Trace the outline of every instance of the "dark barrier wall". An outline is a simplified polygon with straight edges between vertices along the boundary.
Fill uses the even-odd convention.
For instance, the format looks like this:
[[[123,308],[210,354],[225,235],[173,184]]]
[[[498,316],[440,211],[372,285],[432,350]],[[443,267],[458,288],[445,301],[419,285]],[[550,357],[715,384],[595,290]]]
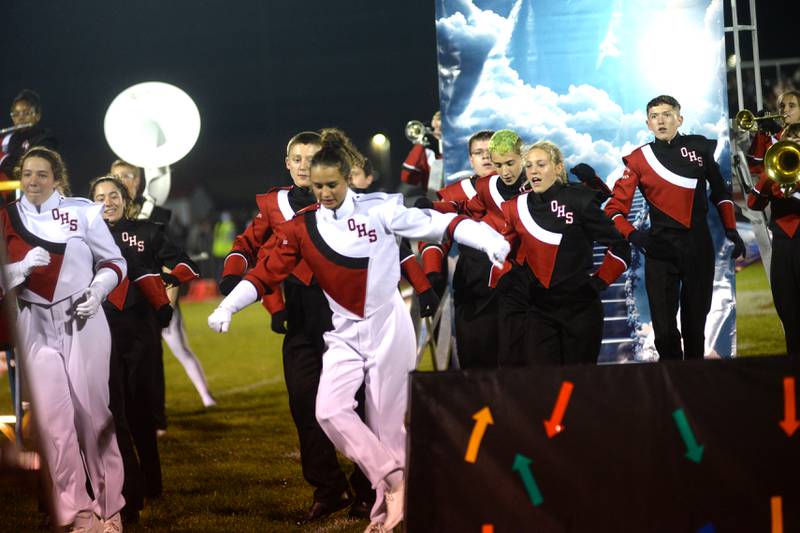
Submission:
[[[627,532],[800,532],[800,433],[795,412],[800,359],[774,358],[597,366],[534,368],[413,374],[411,379],[407,516],[407,531],[412,533]]]

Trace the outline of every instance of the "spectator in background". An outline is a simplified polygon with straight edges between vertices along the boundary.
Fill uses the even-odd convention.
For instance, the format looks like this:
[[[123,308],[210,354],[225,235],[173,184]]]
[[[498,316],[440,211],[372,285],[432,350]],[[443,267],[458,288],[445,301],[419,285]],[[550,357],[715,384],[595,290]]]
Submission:
[[[224,211],[220,214],[220,219],[215,223],[213,231],[212,254],[214,265],[214,279],[218,280],[222,278],[223,265],[226,257],[231,249],[237,234],[230,212]]]

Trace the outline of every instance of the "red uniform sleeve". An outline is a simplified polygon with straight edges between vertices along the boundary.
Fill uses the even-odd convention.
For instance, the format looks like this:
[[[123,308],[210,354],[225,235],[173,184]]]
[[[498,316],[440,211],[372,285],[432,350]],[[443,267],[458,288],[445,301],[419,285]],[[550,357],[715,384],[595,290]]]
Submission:
[[[768,149],[774,142],[773,138],[766,132],[759,130],[755,135],[751,143],[749,151],[748,150],[747,160],[751,175],[759,175],[763,170],[763,159]]]
[[[142,276],[133,281],[143,294],[152,308],[158,310],[164,305],[169,303],[169,299],[166,292],[165,287],[159,274],[155,273]]]
[[[441,273],[442,269],[442,261],[445,254],[449,250],[450,244],[448,240],[448,243],[439,245],[434,243],[420,242],[418,246],[421,253],[423,270],[426,275],[432,273]]]
[[[414,145],[403,164],[400,176],[401,182],[413,185],[419,185],[426,189],[427,186],[430,170],[424,145]]]
[[[267,293],[277,291],[277,287],[283,280],[289,276],[302,259],[299,240],[296,229],[296,225],[303,222],[303,217],[298,217],[286,222],[275,228],[276,246],[266,255],[261,258],[253,269],[252,269],[243,277],[256,287],[259,297]]]
[[[259,205],[259,213],[255,216],[242,233],[235,237],[231,251],[226,258],[224,263],[223,276],[230,275],[242,275],[256,264],[260,247],[268,240],[272,233],[269,218]]]
[[[629,214],[636,189],[639,183],[640,177],[634,170],[626,166],[624,173],[616,182],[613,187],[612,196],[605,206],[604,210],[606,214],[612,221],[620,233],[627,239],[631,233],[635,230],[634,226],[626,219]]]
[[[750,209],[762,211],[767,207],[772,196],[773,188],[773,183],[765,172],[762,172],[758,182],[748,194],[747,200],[747,204]]]

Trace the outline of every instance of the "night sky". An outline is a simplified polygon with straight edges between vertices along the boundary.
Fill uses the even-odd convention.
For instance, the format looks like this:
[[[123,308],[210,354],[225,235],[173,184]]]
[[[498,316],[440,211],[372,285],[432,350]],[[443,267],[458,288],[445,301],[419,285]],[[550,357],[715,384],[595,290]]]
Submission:
[[[431,0],[409,0],[385,2],[326,1],[173,1],[137,0],[133,2],[81,0],[74,2],[14,2],[3,8],[4,29],[0,41],[3,57],[0,100],[6,107],[22,87],[38,91],[43,101],[43,124],[55,130],[71,173],[75,194],[84,195],[89,178],[105,173],[114,157],[104,138],[102,126],[106,108],[118,93],[137,82],[157,80],[175,84],[193,97],[201,112],[201,135],[190,155],[172,166],[172,197],[185,196],[202,183],[219,207],[250,206],[254,194],[290,180],[283,164],[287,139],[296,132],[330,126],[342,127],[368,156],[370,136],[380,130],[392,138],[392,174],[383,183],[394,184],[409,146],[402,129],[409,119],[428,121],[439,102],[434,19],[435,3]],[[798,47],[786,49],[787,35],[795,35],[796,18],[773,15],[761,1],[758,12],[762,58],[797,57]],[[12,124],[9,117],[0,127]]]

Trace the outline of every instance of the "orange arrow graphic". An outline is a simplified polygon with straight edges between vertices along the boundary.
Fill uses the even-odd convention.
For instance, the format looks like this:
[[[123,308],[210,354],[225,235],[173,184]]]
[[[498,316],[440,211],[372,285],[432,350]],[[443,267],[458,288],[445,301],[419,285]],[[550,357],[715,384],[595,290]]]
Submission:
[[[465,457],[465,461],[471,463],[475,463],[477,458],[478,451],[480,447],[482,439],[485,433],[487,426],[494,423],[488,406],[483,408],[474,414],[472,418],[476,420],[468,445]]]
[[[780,425],[786,434],[791,437],[800,425],[796,417],[795,381],[795,377],[785,377],[783,381],[784,393],[784,419],[779,422]]]
[[[782,498],[779,496],[773,496],[770,500],[772,523],[771,533],[783,533],[782,506]]]
[[[550,419],[544,421],[546,432],[549,438],[553,437],[564,430],[562,423],[563,419],[574,385],[568,381],[563,381],[559,392],[557,400]]]

